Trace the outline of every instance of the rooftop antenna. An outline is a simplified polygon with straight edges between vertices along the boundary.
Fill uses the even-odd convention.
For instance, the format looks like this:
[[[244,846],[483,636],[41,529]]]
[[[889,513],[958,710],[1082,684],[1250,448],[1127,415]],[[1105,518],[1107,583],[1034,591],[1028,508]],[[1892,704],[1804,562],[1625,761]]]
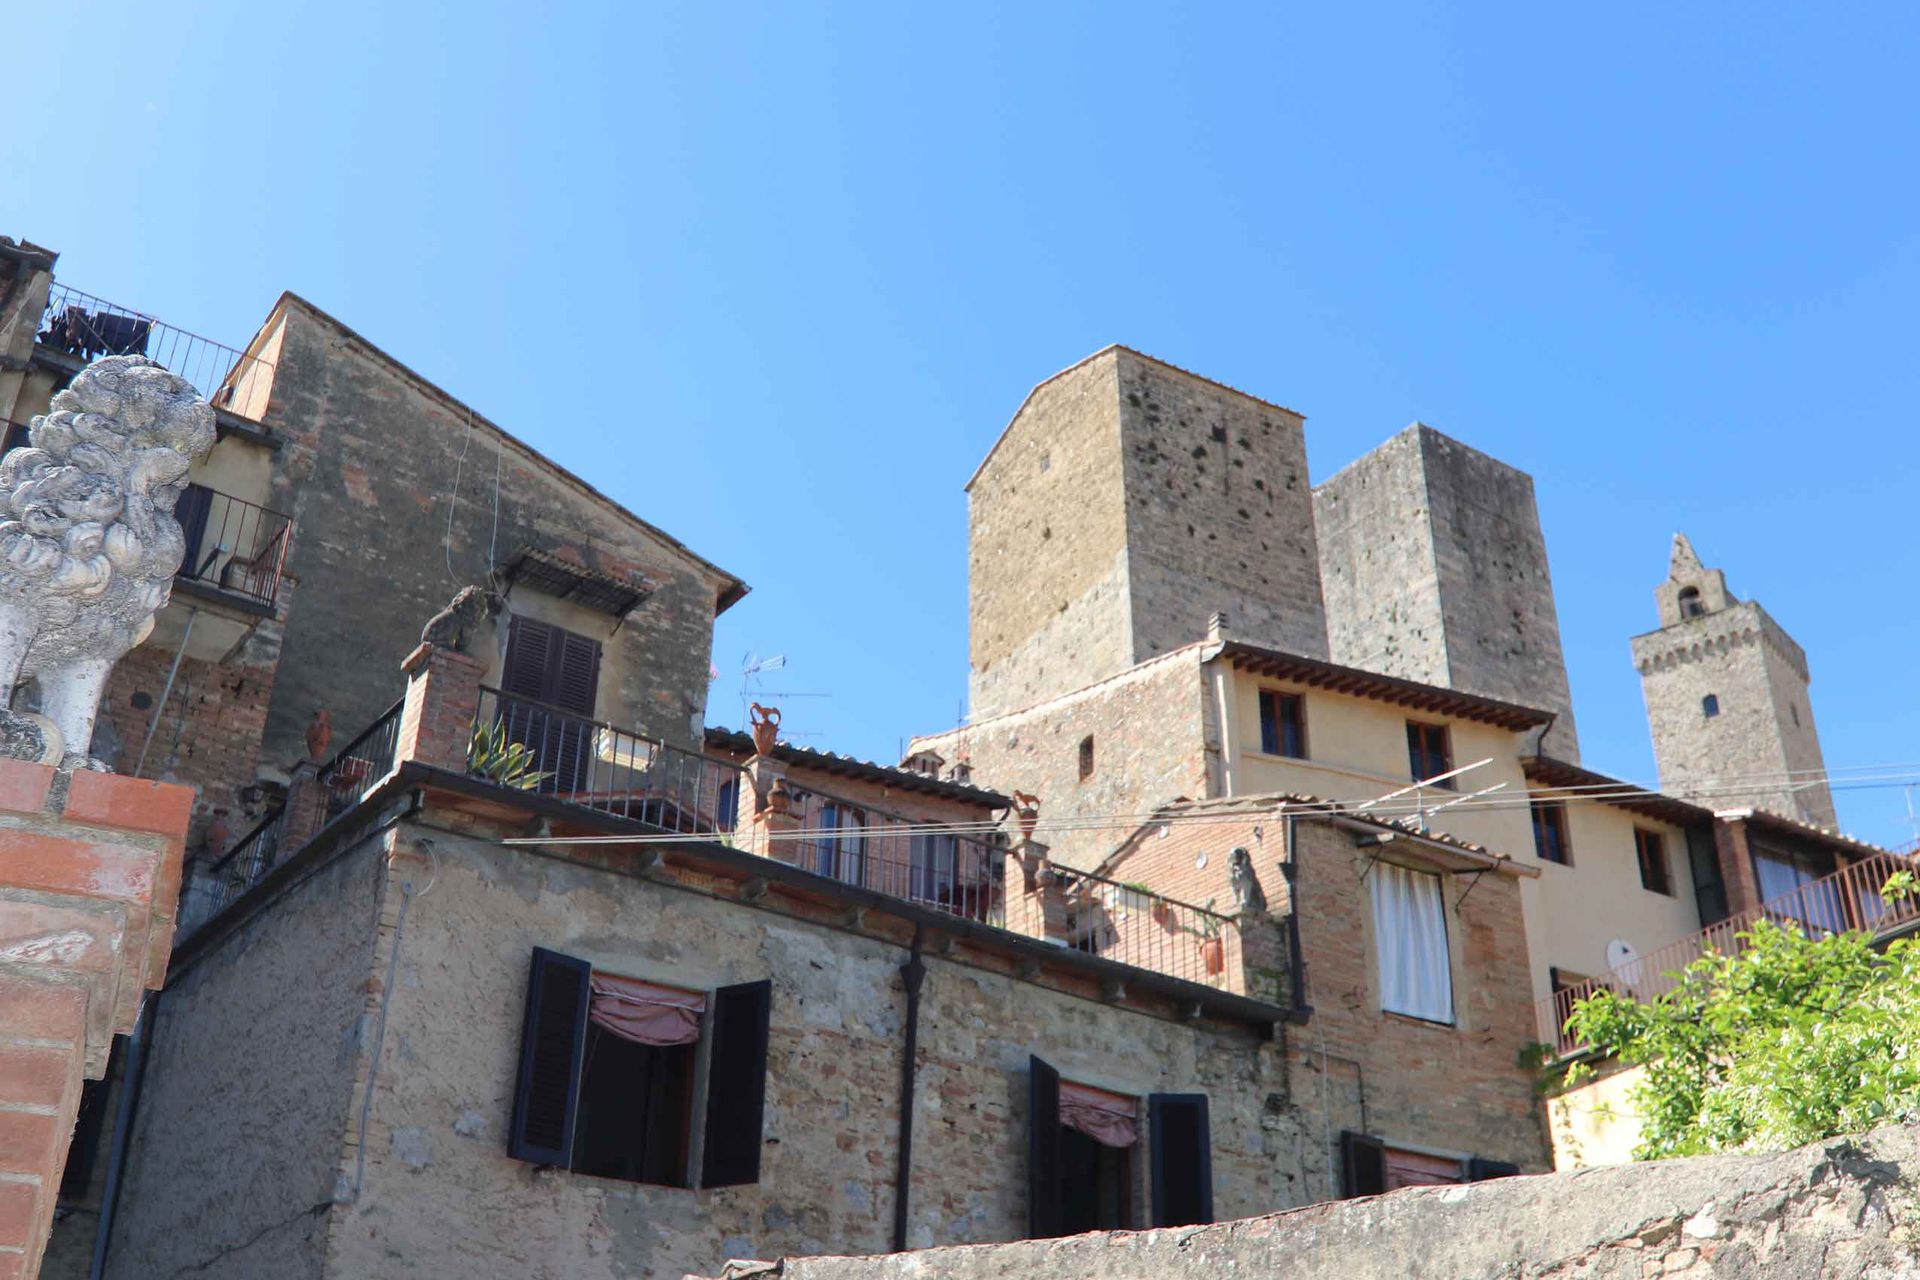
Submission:
[[[1425,789],[1491,763],[1491,757],[1418,780],[1409,785],[1377,797],[1356,806],[1355,812],[1367,810],[1378,804],[1413,793],[1415,800],[1418,829],[1424,833],[1427,829],[1425,798]]]
[[[739,723],[746,724],[748,719],[748,707],[753,695],[762,692],[760,677],[762,672],[784,668],[788,660],[784,653],[761,659],[754,650],[749,650],[742,658],[740,699],[741,711]]]

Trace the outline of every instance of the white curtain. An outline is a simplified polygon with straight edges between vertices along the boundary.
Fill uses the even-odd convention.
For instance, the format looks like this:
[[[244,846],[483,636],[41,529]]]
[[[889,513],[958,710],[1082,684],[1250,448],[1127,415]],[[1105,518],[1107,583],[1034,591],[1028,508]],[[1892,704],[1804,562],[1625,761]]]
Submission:
[[[1455,1021],[1444,900],[1441,877],[1378,860],[1369,874],[1383,1009],[1444,1024]]]

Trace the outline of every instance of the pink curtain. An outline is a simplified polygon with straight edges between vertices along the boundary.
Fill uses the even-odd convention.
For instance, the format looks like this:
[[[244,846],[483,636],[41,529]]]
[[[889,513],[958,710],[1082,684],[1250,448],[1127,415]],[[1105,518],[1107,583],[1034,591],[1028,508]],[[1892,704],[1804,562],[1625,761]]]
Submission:
[[[593,971],[591,975],[589,1021],[626,1040],[646,1045],[669,1046],[696,1042],[700,1034],[701,1017],[706,1007],[705,995]]]
[[[1060,1085],[1059,1114],[1062,1123],[1079,1131],[1106,1146],[1117,1148],[1131,1147],[1137,1140],[1138,1099],[1063,1080]]]

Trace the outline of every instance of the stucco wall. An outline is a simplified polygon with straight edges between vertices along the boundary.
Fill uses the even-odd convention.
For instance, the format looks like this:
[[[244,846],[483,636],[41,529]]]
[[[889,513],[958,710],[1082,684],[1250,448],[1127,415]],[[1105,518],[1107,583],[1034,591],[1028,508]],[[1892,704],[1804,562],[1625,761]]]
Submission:
[[[1608,971],[1607,944],[1616,938],[1629,942],[1641,955],[1692,934],[1701,928],[1685,832],[1671,824],[1611,806],[1573,798],[1566,802],[1571,863],[1564,865],[1532,859],[1543,869],[1538,891],[1540,962],[1583,977],[1594,977]],[[1674,893],[1670,897],[1648,889],[1641,882],[1634,835],[1636,827],[1661,834]]]
[[[903,947],[656,883],[434,832],[438,879],[408,914],[369,1137],[367,1188],[337,1224],[329,1276],[634,1277],[714,1270],[727,1257],[885,1249],[890,1238],[903,996],[897,974]],[[1069,1077],[1129,1092],[1202,1091],[1211,1097],[1216,1205],[1223,1216],[1299,1202],[1298,1137],[1273,1100],[1286,1094],[1274,1047],[1244,1029],[1164,1020],[932,956],[925,985],[910,1239],[916,1244],[1015,1238],[1025,1228],[1027,1056],[1038,1052]],[[697,988],[770,978],[774,985],[763,1164],[760,1184],[698,1192],[534,1170],[504,1154],[529,958],[533,946],[556,948],[615,972]]]
[[[1645,1077],[1645,1067],[1634,1067],[1621,1070],[1610,1070],[1546,1100],[1556,1170],[1568,1170],[1630,1163],[1641,1136],[1642,1122],[1630,1093]]]
[[[253,919],[178,972],[154,1008],[151,1047],[110,1249],[108,1276],[133,1280],[188,1275],[214,1280],[321,1276],[328,1211],[348,1122],[354,1061],[374,1029],[361,1016],[373,970],[374,929],[383,865],[377,841],[371,841],[289,892],[270,914]]]

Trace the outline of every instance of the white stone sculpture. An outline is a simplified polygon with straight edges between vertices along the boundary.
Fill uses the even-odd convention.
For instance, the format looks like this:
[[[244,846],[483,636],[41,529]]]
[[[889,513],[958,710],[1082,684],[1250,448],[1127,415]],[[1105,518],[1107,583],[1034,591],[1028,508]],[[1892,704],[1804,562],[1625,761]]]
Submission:
[[[0,757],[61,762],[66,767],[108,769],[88,753],[102,689],[114,662],[149,635],[185,553],[183,533],[173,513],[190,466],[209,452],[216,438],[213,411],[188,382],[141,356],[110,356],[91,364],[30,424],[29,445],[0,457]],[[41,717],[9,710],[11,691],[30,679],[39,686]]]

